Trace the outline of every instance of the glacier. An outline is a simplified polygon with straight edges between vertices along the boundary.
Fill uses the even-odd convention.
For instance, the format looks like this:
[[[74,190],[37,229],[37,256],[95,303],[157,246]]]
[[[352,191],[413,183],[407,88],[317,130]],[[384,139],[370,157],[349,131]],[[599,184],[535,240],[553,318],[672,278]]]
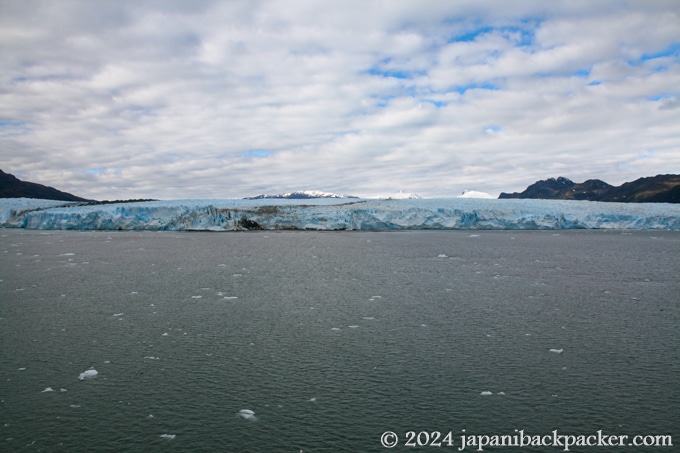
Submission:
[[[48,230],[125,230],[192,231],[291,230],[341,230],[492,229],[538,229],[542,230],[589,229],[680,230],[680,205],[661,203],[612,203],[566,200],[444,198],[440,199],[343,199],[335,198],[295,200],[291,199],[232,199],[170,200],[87,205],[49,200],[21,199],[0,199],[0,227]]]

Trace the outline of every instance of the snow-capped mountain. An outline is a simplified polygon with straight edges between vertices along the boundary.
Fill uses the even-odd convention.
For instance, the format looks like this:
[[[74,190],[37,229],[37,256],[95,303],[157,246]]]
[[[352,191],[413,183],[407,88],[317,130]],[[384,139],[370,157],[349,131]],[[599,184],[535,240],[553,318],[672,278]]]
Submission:
[[[415,193],[404,193],[402,190],[398,193],[390,196],[388,199],[422,199],[422,197]]]
[[[298,191],[280,194],[262,194],[252,197],[247,197],[244,199],[304,199],[327,198],[358,198],[350,195],[342,195],[333,193],[311,190],[305,190],[303,191]]]
[[[491,195],[487,193],[478,191],[470,190],[464,190],[462,194],[457,197],[460,198],[478,198],[489,199],[496,198]]]

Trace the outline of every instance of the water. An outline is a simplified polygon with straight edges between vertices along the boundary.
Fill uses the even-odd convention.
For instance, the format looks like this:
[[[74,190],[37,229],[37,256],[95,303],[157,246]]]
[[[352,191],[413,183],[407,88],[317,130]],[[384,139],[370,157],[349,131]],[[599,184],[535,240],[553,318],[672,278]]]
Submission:
[[[679,342],[680,322],[680,233],[652,231],[490,231],[175,233],[29,231],[0,229],[0,451],[120,451],[335,452],[436,451],[435,447],[405,448],[406,431],[453,431],[454,446],[439,449],[458,452],[461,434],[502,435],[521,430],[542,436],[556,429],[565,434],[670,434],[677,446],[680,426]],[[398,447],[388,451],[380,445],[380,435],[389,429],[401,436]],[[557,451],[561,448],[497,448],[484,451]],[[93,366],[100,374],[80,382],[78,376]],[[615,451],[670,451],[674,448],[649,447]],[[255,412],[256,421],[237,416],[243,408]]]

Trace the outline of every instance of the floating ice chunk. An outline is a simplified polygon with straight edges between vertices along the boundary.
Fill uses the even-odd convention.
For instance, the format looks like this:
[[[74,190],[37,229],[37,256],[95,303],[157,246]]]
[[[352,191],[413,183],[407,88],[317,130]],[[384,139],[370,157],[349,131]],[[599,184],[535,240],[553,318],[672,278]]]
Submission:
[[[334,327],[332,328],[331,329],[331,330],[336,331],[342,330],[340,328]]]
[[[308,401],[312,402],[316,402],[317,398],[315,397],[313,397]]]
[[[505,392],[501,391],[502,392],[498,392],[498,395],[505,395]]]
[[[166,332],[161,335],[163,336],[168,336],[169,335],[168,332]]]
[[[563,351],[563,349],[553,349],[555,348],[551,349],[548,351],[555,353],[561,354]]]
[[[227,300],[236,299],[239,297],[235,296],[225,296],[224,299],[229,299]]]
[[[489,396],[493,394],[491,391],[482,391],[481,394],[483,396]]]
[[[119,317],[124,315],[124,313],[117,313],[112,315],[114,316],[112,317]]]
[[[80,373],[80,374],[78,378],[79,380],[83,380],[89,378],[93,378],[97,376],[98,375],[98,371],[94,369],[90,369]]]
[[[48,392],[52,392],[54,391],[52,387],[47,387],[41,392],[43,393]]]
[[[63,388],[60,388],[60,392],[63,392],[61,393],[66,392],[67,392],[67,389]]]
[[[22,368],[18,368],[18,371],[24,371],[27,369],[24,367],[20,367]]]
[[[357,328],[360,326],[356,325],[352,325],[348,326],[348,328]]]
[[[199,299],[203,297],[200,295],[194,295],[196,296],[191,296],[192,299]]]
[[[244,419],[253,421],[257,420],[257,419],[253,410],[248,409],[241,409],[236,415]]]
[[[64,254],[60,254],[59,256],[75,256],[75,253],[62,253]]]
[[[447,258],[449,257],[445,254],[440,254],[439,253],[438,258]]]
[[[373,317],[363,317],[364,320],[375,320],[375,318]]]
[[[174,434],[163,434],[159,436],[161,437],[160,438],[171,440],[175,439],[176,435]]]

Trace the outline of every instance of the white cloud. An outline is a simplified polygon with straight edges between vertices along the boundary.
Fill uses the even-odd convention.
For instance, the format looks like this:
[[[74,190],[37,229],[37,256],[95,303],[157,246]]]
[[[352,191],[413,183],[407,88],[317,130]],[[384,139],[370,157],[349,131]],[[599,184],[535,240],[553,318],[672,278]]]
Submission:
[[[431,2],[425,9],[421,2],[217,1],[61,2],[0,0],[0,146],[1,168],[18,176],[92,198],[180,198],[235,197],[303,189],[314,189],[368,196],[402,191],[428,196],[456,196],[466,189],[492,193],[521,190],[534,180],[563,175],[575,180],[601,178],[613,184],[655,174],[680,172],[680,111],[677,107],[680,82],[680,7],[676,1],[593,2],[491,1]]]

